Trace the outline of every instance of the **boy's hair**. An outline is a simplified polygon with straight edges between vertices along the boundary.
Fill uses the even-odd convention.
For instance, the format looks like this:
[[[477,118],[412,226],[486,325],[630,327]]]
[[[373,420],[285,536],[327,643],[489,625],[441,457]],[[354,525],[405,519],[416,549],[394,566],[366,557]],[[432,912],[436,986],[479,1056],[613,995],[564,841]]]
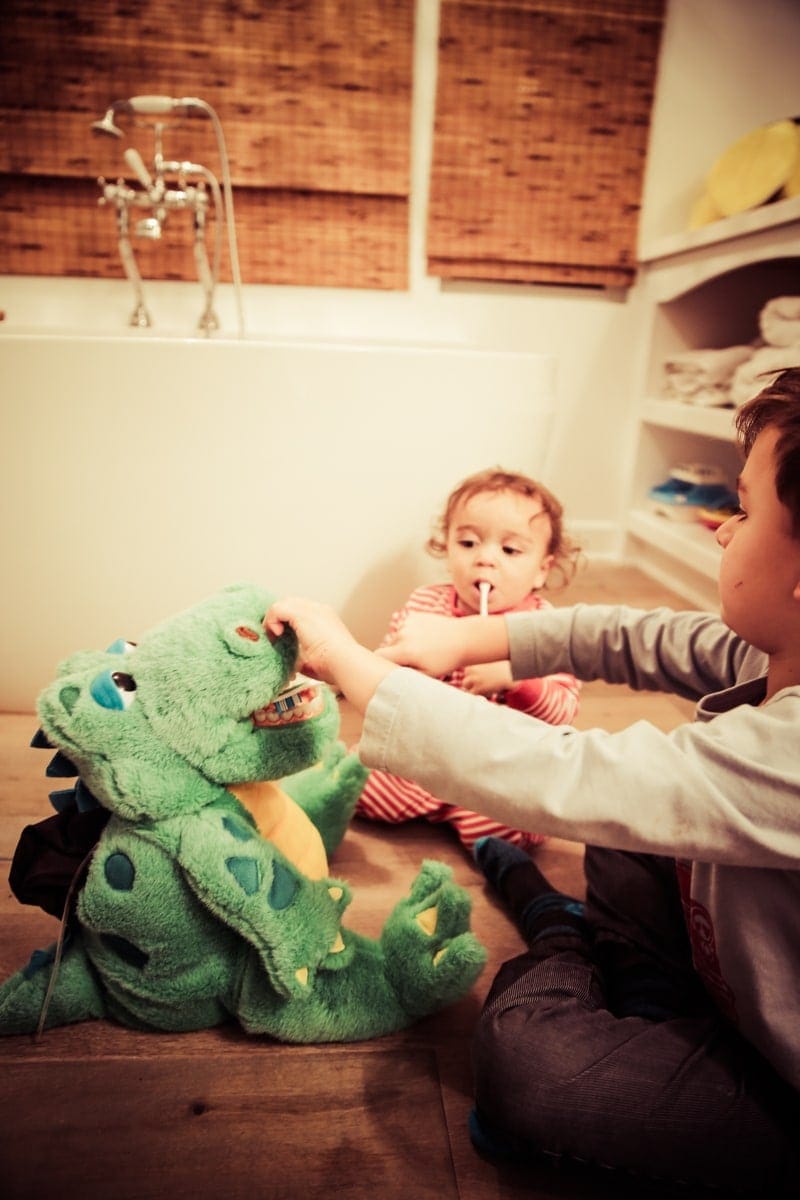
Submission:
[[[575,572],[581,549],[563,529],[563,507],[550,490],[540,483],[522,474],[506,471],[498,467],[484,470],[467,477],[450,493],[443,512],[435,522],[433,532],[425,544],[426,549],[433,557],[445,557],[448,532],[454,511],[459,504],[479,494],[490,492],[514,492],[525,497],[539,500],[550,521],[550,537],[546,552],[553,557],[553,565],[545,583],[547,588],[553,571],[559,573],[563,587],[571,580]]]
[[[774,428],[778,431],[775,453],[776,465],[775,480],[776,492],[780,501],[788,510],[791,516],[793,536],[800,538],[800,366],[784,370],[766,387],[737,411],[735,423],[744,455],[748,456],[758,435],[765,429]]]

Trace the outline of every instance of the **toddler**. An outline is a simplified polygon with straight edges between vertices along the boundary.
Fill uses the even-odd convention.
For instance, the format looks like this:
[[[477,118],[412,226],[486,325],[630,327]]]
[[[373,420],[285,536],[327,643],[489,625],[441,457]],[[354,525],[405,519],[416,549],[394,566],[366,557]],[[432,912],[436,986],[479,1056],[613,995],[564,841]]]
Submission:
[[[540,610],[552,607],[541,593],[552,573],[558,573],[565,583],[573,574],[578,551],[562,528],[562,505],[545,487],[524,475],[491,469],[469,476],[452,491],[426,548],[434,556],[446,559],[451,582],[417,587],[400,610],[394,613],[382,645],[391,644],[410,613],[432,613],[455,618],[480,613],[483,590],[487,594],[486,612],[494,614]],[[394,824],[415,818],[451,823],[465,848],[471,850],[477,838],[493,835],[526,849],[541,843],[541,835],[512,828],[457,805],[442,802],[411,780],[376,769],[370,774],[356,810],[357,815]],[[565,672],[513,681],[509,661],[496,661],[456,669],[441,677],[446,683],[554,724],[571,724],[577,712],[580,685],[573,675]]]

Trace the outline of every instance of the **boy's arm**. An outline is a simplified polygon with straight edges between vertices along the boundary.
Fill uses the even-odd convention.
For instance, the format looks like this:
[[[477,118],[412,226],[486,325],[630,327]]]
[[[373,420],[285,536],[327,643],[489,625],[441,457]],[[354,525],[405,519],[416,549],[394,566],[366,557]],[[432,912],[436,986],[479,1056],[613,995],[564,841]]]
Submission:
[[[381,683],[367,711],[358,750],[363,764],[411,779],[439,799],[460,805],[509,826],[603,846],[744,866],[795,867],[800,854],[800,832],[792,823],[800,780],[791,728],[800,697],[755,707],[742,703],[706,722],[691,722],[666,733],[643,720],[615,733],[550,725],[476,698],[411,670],[397,669]]]
[[[566,671],[587,682],[599,678],[611,683],[623,683],[637,690],[668,691],[693,700],[731,686],[739,680],[745,657],[754,652],[715,615],[695,611],[677,612],[665,608],[647,611],[618,606],[578,605],[568,608],[547,610],[529,618],[528,614],[508,614],[509,653],[515,679]]]
[[[380,650],[381,656],[399,665],[413,667],[433,676],[443,676],[459,668],[509,660],[509,642],[505,616],[470,616],[455,618],[429,614],[410,612],[390,644]]]
[[[665,608],[647,611],[618,606],[580,605],[486,617],[466,617],[456,620],[410,612],[390,645],[381,649],[380,655],[400,665],[411,666],[438,677],[458,668],[508,658],[515,679],[539,678],[566,671],[587,682],[596,679],[627,684],[637,690],[669,691],[693,700],[735,684],[748,647],[716,616],[699,612],[675,612]]]
[[[411,666],[432,675],[444,675],[458,667],[510,658],[515,678],[529,678],[567,671],[584,680],[600,679],[641,689],[670,691],[693,700],[736,683],[746,658],[753,653],[718,617],[697,612],[674,613],[666,608],[647,612],[622,607],[577,605],[572,608],[503,616],[451,618],[409,613],[394,642],[376,654],[357,643],[333,609],[312,601],[290,597],[275,603],[264,620],[269,634],[279,636],[287,625],[292,626],[299,642],[299,666],[310,674],[337,685],[358,711],[364,712],[379,684],[399,665]]]
[[[309,675],[336,686],[362,715],[376,690],[386,676],[396,669],[396,665],[357,642],[334,610],[329,606],[299,597],[287,597],[274,603],[265,615],[264,627],[269,637],[279,638],[289,627],[295,632],[298,645],[298,668]]]
[[[286,597],[273,604],[263,620],[269,636],[279,637],[288,626],[293,629],[298,641],[298,668],[337,687],[359,712],[363,713],[381,681],[399,665],[411,665],[430,675],[446,675],[460,665],[508,659],[510,649],[503,616],[454,618],[409,612],[390,645],[374,653],[358,643],[333,609],[326,605],[300,597]]]

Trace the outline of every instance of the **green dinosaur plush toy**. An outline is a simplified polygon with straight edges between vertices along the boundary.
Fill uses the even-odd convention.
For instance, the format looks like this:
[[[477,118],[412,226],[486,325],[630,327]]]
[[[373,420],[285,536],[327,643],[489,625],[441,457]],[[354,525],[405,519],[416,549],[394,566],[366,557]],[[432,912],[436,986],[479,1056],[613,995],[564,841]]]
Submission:
[[[470,901],[444,864],[425,861],[407,897],[390,913],[379,939],[367,938],[341,925],[350,894],[345,881],[328,876],[328,859],[347,827],[367,772],[337,739],[340,717],[333,693],[317,681],[295,676],[296,642],[291,630],[273,642],[261,626],[273,596],[256,586],[237,584],[145,633],[138,644],[120,643],[106,651],[71,656],[38,701],[41,730],[33,742],[58,751],[47,773],[80,776],[76,788],[52,794],[61,811],[90,810],[95,799],[106,813],[68,924],[63,951],[40,951],[0,988],[0,1033],[12,1034],[104,1016],[137,1028],[184,1031],[236,1019],[245,1030],[292,1042],[355,1040],[386,1034],[460,998],[471,988],[485,962],[484,950],[468,930]]]

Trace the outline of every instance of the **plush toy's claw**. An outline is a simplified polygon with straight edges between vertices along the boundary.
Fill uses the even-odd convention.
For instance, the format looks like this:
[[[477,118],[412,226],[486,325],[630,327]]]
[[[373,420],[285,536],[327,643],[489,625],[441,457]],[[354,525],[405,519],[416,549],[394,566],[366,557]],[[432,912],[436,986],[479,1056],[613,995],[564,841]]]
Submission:
[[[416,921],[428,936],[433,936],[436,929],[437,919],[438,913],[436,907],[430,907],[416,915]]]

